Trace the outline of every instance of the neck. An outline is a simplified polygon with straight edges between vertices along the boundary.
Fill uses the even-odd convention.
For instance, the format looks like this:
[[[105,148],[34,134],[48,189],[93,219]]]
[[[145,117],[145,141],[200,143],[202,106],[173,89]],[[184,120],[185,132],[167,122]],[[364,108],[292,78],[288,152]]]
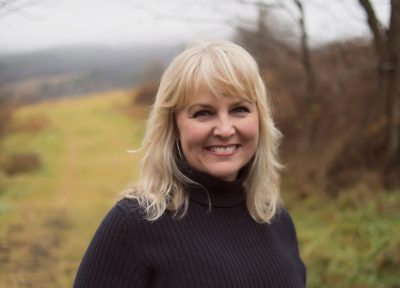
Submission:
[[[188,164],[185,160],[178,164],[180,169],[183,174],[194,182],[193,184],[187,184],[186,187],[190,200],[203,205],[214,207],[232,207],[242,205],[245,200],[245,192],[242,184],[247,176],[244,169],[240,170],[238,177],[233,181],[227,181],[213,176],[197,170],[188,165]]]

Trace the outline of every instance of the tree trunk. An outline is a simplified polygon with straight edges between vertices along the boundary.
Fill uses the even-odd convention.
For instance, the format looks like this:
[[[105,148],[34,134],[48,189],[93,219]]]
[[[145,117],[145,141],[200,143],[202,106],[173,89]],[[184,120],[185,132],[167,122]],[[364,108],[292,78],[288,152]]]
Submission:
[[[301,54],[302,64],[306,74],[307,83],[306,98],[307,99],[306,103],[307,107],[306,111],[308,111],[306,119],[307,139],[306,148],[310,147],[314,140],[316,132],[316,124],[318,121],[320,110],[319,103],[316,96],[315,89],[316,78],[311,59],[311,55],[310,50],[308,44],[308,36],[305,24],[305,16],[304,7],[302,1],[298,0],[293,0],[299,11],[300,16],[298,21],[301,33]]]
[[[385,68],[384,72],[387,83],[386,107],[388,119],[387,142],[386,156],[388,161],[392,163],[399,161],[398,157],[400,157],[400,0],[391,0],[391,13],[390,24],[387,36],[387,44],[384,66],[381,68]]]
[[[367,15],[367,21],[372,34],[373,34],[373,40],[378,60],[378,81],[379,79],[378,97],[385,105],[385,115],[387,122],[385,133],[385,161],[388,165],[397,164],[400,153],[400,0],[391,0],[391,11],[389,27],[386,34],[382,28],[377,18],[374,10],[369,0],[358,0]]]
[[[375,48],[377,55],[382,55],[384,43],[384,36],[382,27],[369,0],[359,0],[360,5],[362,6],[364,10],[367,15],[367,21],[372,34],[373,34],[373,39]]]
[[[315,75],[313,67],[311,61],[311,56],[310,51],[308,45],[308,37],[305,25],[305,15],[303,6],[301,1],[295,0],[294,1],[298,8],[300,13],[299,24],[301,32],[301,42],[302,60],[303,66],[307,76],[307,90],[308,98],[310,103],[314,102],[315,98]]]

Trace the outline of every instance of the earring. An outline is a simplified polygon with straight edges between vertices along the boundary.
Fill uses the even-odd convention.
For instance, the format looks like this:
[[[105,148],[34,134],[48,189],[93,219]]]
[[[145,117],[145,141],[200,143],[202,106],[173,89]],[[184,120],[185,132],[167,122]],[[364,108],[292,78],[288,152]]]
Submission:
[[[180,148],[180,144],[179,139],[176,139],[175,144],[176,144],[176,148],[178,156],[178,157],[181,161],[183,159],[183,155]]]

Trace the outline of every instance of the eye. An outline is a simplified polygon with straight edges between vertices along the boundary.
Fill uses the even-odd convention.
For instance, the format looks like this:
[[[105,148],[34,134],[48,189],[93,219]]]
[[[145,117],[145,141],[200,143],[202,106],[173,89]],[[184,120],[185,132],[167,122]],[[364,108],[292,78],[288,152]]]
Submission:
[[[206,110],[201,110],[196,112],[195,112],[192,117],[194,118],[205,117],[210,116],[213,114],[210,111]]]
[[[239,107],[235,107],[232,111],[232,112],[242,114],[251,112],[250,111],[250,109],[244,106],[237,106]]]

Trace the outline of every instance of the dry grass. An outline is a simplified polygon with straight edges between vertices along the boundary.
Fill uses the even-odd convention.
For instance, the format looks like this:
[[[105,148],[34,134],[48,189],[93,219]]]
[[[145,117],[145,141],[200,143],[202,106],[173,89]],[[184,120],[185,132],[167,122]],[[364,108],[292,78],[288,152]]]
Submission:
[[[37,153],[42,159],[42,168],[34,174],[22,174],[16,177],[3,177],[4,187],[0,202],[0,287],[71,287],[73,278],[82,255],[95,229],[124,186],[135,177],[135,170],[138,155],[128,155],[126,150],[139,147],[139,138],[142,133],[142,120],[137,123],[119,110],[130,98],[123,90],[90,97],[69,99],[38,104],[22,108],[16,112],[16,123],[27,123],[28,119],[37,118],[46,119],[46,124],[32,134],[32,129],[17,129],[3,141],[2,150],[7,155],[14,153]]]

